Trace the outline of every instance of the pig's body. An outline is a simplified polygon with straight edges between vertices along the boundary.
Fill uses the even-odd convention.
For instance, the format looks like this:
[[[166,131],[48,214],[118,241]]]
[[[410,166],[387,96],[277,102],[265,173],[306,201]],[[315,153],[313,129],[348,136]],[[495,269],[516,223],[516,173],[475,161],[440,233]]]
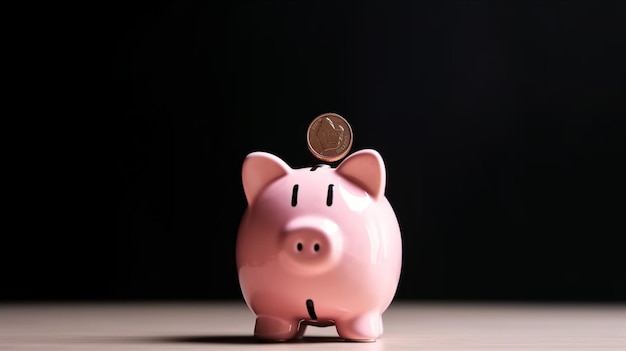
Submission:
[[[372,150],[364,150],[350,156],[335,169],[328,166],[292,169],[277,157],[266,153],[252,153],[245,159],[243,173],[244,188],[249,205],[242,219],[237,240],[237,265],[242,292],[247,304],[256,315],[255,335],[260,338],[274,340],[287,340],[303,333],[302,321],[315,325],[336,325],[338,334],[343,338],[353,340],[376,340],[382,333],[382,315],[394,298],[400,274],[402,249],[400,231],[394,211],[384,195],[385,179],[384,165],[378,153]]]

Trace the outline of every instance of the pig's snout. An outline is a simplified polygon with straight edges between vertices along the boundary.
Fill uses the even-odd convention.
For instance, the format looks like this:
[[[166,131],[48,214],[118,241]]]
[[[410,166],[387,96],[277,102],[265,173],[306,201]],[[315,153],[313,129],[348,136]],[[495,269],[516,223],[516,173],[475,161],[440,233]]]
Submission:
[[[339,260],[342,250],[342,242],[339,227],[336,223],[326,218],[314,217],[303,217],[292,220],[285,225],[282,238],[281,250],[279,255],[284,266],[294,273],[306,275],[321,273],[329,269]]]

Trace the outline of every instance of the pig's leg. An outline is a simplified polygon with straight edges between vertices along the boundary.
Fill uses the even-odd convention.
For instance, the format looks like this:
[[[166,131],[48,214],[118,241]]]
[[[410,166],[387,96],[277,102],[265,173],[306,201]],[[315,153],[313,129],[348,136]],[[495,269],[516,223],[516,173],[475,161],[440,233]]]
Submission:
[[[277,341],[286,340],[290,339],[296,336],[299,321],[284,319],[274,316],[258,316],[256,320],[254,332],[255,337],[262,339]]]
[[[374,341],[379,338],[382,333],[382,318],[379,312],[371,312],[369,313],[355,316],[351,319],[339,320],[336,321],[336,325],[337,331],[340,337],[347,340],[358,341]]]
[[[298,327],[297,334],[296,332],[295,338],[300,339],[303,337],[305,332],[307,328],[307,324],[303,323],[304,322],[299,322]]]

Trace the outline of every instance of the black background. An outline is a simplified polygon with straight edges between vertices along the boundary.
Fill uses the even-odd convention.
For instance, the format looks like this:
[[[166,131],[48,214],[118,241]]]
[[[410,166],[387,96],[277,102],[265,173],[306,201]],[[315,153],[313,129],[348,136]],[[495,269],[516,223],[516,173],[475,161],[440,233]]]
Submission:
[[[319,163],[305,148],[306,127],[315,116],[325,112],[339,112],[353,125],[355,150],[372,147],[380,152],[387,166],[387,196],[396,211],[403,232],[404,262],[397,298],[429,300],[626,301],[625,154],[625,2],[518,1],[231,1],[225,2],[143,1],[90,3],[27,9],[25,22],[15,28],[17,49],[6,55],[15,59],[8,69],[17,76],[7,100],[17,107],[6,120],[23,122],[19,128],[5,128],[5,137],[21,136],[6,149],[7,159],[17,162],[4,171],[13,178],[4,185],[17,194],[9,200],[4,238],[0,297],[5,300],[166,299],[241,299],[233,257],[238,223],[246,205],[239,172],[246,153],[259,150],[275,153],[295,168]]]

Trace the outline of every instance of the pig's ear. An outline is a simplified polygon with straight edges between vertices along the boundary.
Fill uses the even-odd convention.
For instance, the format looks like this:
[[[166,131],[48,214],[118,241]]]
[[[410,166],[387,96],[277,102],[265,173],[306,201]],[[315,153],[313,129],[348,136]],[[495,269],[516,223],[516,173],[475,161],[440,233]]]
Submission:
[[[243,187],[247,200],[248,204],[252,204],[260,192],[269,184],[275,180],[286,175],[291,171],[291,167],[278,157],[272,154],[264,152],[251,152],[244,160],[242,168],[242,179]]]
[[[365,149],[356,152],[346,158],[337,166],[336,171],[340,175],[364,189],[369,194],[376,199],[384,195],[386,183],[386,172],[383,160],[379,153],[372,149]]]

